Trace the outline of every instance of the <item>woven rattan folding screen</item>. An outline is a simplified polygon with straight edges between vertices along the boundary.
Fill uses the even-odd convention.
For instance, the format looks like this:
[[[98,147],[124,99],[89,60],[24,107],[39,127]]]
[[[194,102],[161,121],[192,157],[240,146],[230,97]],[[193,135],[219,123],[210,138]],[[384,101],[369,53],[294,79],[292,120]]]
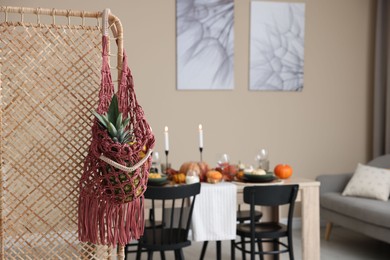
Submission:
[[[89,146],[92,120],[91,110],[96,107],[100,82],[101,56],[101,12],[81,12],[75,11],[1,7],[0,35],[1,103],[1,182],[0,233],[1,252],[0,259],[108,259],[117,252],[103,246],[96,246],[80,243],[77,234],[77,216],[78,184],[83,168],[83,162]],[[109,16],[113,31],[121,30],[119,20],[114,16]],[[26,22],[27,13],[35,15],[36,22]],[[44,14],[52,21],[48,25],[42,22]],[[85,19],[94,19],[94,25],[84,25]],[[63,25],[57,23],[61,16],[69,21]],[[11,16],[16,14],[21,18],[17,21],[11,21]],[[80,25],[73,24],[74,20],[81,21]]]

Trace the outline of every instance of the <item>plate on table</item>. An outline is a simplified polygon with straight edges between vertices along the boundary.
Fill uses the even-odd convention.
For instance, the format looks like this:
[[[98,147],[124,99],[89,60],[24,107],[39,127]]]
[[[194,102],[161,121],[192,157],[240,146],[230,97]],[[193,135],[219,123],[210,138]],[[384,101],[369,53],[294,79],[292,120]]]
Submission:
[[[149,173],[148,184],[148,185],[155,186],[161,186],[166,184],[167,182],[168,184],[167,175],[163,174],[159,174],[162,176],[159,178],[150,178],[150,174]]]
[[[244,181],[249,182],[270,182],[276,179],[276,177],[273,172],[267,172],[267,173],[262,175],[258,175],[250,173],[244,173],[243,178]]]

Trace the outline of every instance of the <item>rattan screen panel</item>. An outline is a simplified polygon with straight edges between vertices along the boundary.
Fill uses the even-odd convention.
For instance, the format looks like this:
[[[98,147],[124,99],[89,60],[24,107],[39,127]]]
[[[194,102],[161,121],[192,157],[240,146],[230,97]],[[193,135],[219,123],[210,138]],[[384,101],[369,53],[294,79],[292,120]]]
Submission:
[[[91,110],[96,108],[100,81],[101,57],[101,31],[99,27],[40,25],[4,22],[0,26],[1,111],[1,178],[2,182],[1,233],[1,259],[72,259],[89,258],[98,259],[109,258],[111,254],[107,248],[84,244],[78,242],[77,227],[78,182],[82,173],[83,161],[89,147],[92,118]]]

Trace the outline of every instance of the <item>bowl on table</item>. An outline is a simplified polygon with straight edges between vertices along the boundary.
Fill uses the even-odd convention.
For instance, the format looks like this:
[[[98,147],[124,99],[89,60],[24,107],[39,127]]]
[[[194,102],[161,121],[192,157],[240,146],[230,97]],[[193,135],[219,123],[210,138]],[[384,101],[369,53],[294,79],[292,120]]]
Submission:
[[[166,184],[168,182],[168,178],[167,175],[158,173],[149,173],[148,184],[148,185],[155,186],[160,186]]]
[[[256,174],[256,170],[252,172],[244,172],[243,179],[244,181],[249,182],[270,182],[276,179],[276,177],[273,172],[267,172],[259,174]]]

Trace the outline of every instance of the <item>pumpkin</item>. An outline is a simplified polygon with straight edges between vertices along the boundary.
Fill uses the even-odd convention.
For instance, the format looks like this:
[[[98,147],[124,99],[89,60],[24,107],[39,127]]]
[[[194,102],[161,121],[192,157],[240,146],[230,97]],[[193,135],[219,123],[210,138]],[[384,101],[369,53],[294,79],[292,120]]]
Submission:
[[[242,179],[243,181],[244,174],[244,170],[240,169],[236,175],[235,176],[236,179],[241,181]]]
[[[172,178],[174,182],[178,184],[183,183],[187,182],[186,181],[186,177],[185,173],[177,173],[173,175]]]
[[[216,170],[211,170],[209,171],[208,171],[206,175],[207,177],[207,182],[212,183],[216,183],[221,181],[223,177],[222,173]]]
[[[195,171],[199,176],[200,181],[202,182],[206,181],[206,175],[210,168],[208,164],[204,162],[196,162],[190,161],[192,162],[186,162],[181,165],[179,172],[187,174],[186,173],[189,171]]]
[[[293,172],[292,167],[286,164],[278,164],[274,169],[274,171],[275,175],[281,179],[285,179],[289,178],[292,174]]]

